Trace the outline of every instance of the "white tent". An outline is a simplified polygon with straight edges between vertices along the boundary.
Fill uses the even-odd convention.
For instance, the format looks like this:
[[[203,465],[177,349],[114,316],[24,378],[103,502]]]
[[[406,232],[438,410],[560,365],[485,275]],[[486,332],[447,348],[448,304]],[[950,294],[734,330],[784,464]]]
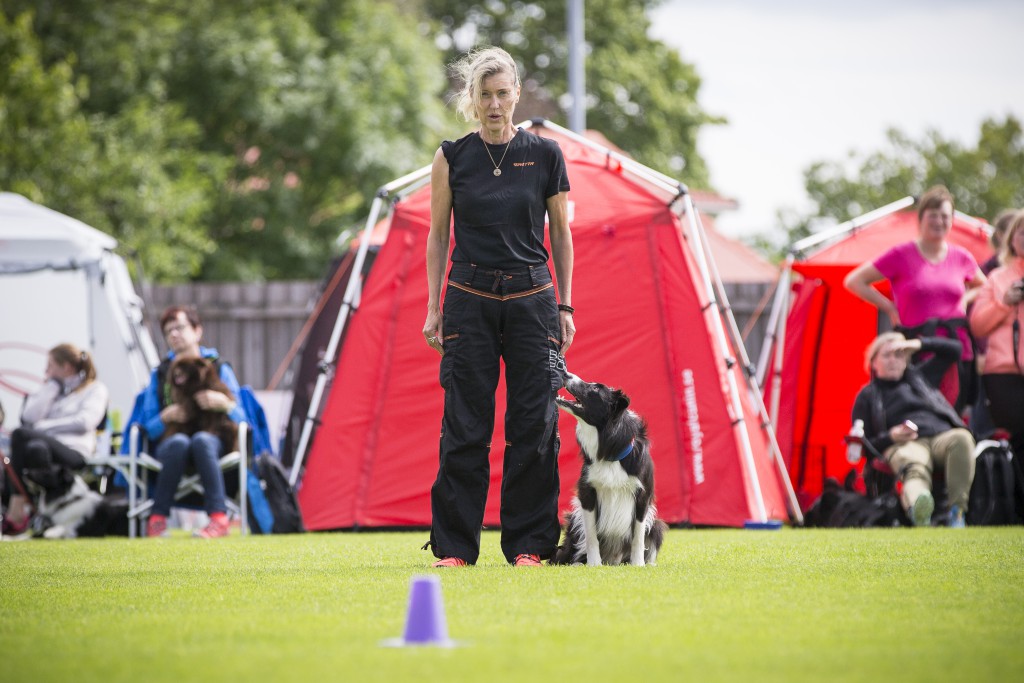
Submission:
[[[158,353],[142,322],[142,303],[135,291],[123,259],[114,252],[117,240],[81,222],[12,193],[0,193],[0,400],[6,412],[5,432],[17,427],[24,394],[37,387],[43,378],[47,350],[65,341],[92,351],[99,376],[111,391],[111,408],[127,419],[135,396],[148,381],[149,373],[158,361]]]

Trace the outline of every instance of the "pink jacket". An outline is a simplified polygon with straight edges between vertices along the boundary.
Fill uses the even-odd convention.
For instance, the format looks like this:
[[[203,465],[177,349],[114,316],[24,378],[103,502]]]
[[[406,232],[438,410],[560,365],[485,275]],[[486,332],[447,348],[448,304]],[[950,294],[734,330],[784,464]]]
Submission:
[[[1011,307],[1003,303],[1004,294],[1012,284],[1024,278],[1024,258],[1017,257],[1009,264],[998,268],[991,272],[973,304],[969,321],[972,334],[976,337],[988,337],[988,346],[983,374],[1024,374],[1014,361],[1012,324],[1015,319],[1024,317],[1024,303]],[[1024,366],[1024,329],[1021,329],[1018,356]],[[1024,327],[1024,319],[1020,323]]]

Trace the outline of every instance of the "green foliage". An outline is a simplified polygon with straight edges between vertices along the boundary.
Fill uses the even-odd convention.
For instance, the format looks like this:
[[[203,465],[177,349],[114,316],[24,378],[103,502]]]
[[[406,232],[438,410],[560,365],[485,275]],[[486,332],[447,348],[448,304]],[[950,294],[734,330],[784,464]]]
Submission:
[[[81,80],[75,77],[73,60],[66,59],[44,64],[40,54],[40,45],[31,28],[31,16],[23,15],[12,21],[0,12],[0,188],[22,194],[37,201],[47,195],[66,200],[89,185],[81,181],[83,172],[87,173],[95,166],[96,150],[91,138],[88,118],[78,109],[85,88]]]
[[[704,112],[697,102],[700,80],[694,68],[680,59],[678,53],[647,35],[650,22],[645,13],[659,0],[589,0],[585,7],[587,127],[599,131],[638,160],[693,185],[708,187],[707,167],[697,150],[697,136],[700,126],[725,121]],[[521,119],[540,115],[564,124],[566,118],[560,97],[567,92],[568,45],[566,35],[566,4],[564,0],[537,0],[533,2],[468,2],[464,0],[423,0],[429,12],[439,20],[442,31],[439,42],[447,47],[446,59],[450,62],[471,46],[464,36],[474,36],[473,44],[498,44],[509,51],[523,69],[524,92],[517,113]]]
[[[250,0],[144,0],[133,2],[90,0],[11,0],[3,6],[3,80],[2,114],[6,122],[0,159],[0,185],[89,222],[139,252],[148,274],[158,280],[295,278],[320,276],[340,228],[361,221],[377,186],[428,162],[438,140],[453,128],[439,97],[444,85],[444,71],[422,15],[396,3]]]
[[[813,163],[804,172],[806,190],[818,209],[806,215],[791,210],[778,213],[776,222],[781,226],[786,242],[780,245],[775,235],[757,235],[754,240],[757,249],[781,259],[791,244],[813,233],[819,225],[840,223],[908,196],[917,196],[933,185],[942,184],[948,187],[954,196],[957,210],[990,221],[1005,208],[1024,207],[1024,134],[1020,120],[1013,115],[1007,115],[1004,120],[986,119],[981,123],[977,146],[970,147],[945,138],[935,131],[928,131],[919,141],[894,128],[887,131],[887,148],[865,154],[849,153],[843,160],[824,160]]]
[[[972,148],[944,138],[937,132],[930,131],[920,140],[915,140],[896,130],[888,132],[888,148],[860,157],[852,153],[842,162],[817,162],[807,169],[805,176],[807,191],[819,208],[819,215],[832,217],[841,222],[909,195],[918,195],[932,185],[945,184],[954,194],[957,210],[991,220],[1003,208],[1024,206],[1024,138],[1020,120],[1009,114],[1003,121],[987,119],[981,125],[977,147]]]
[[[419,550],[427,532],[310,534],[199,541],[194,539],[39,541],[0,544],[0,639],[6,650],[4,681],[329,681],[522,681],[524,676],[554,680],[734,682],[1016,680],[1024,667],[1020,636],[1024,628],[1024,534],[1020,528],[743,531],[739,530],[670,530],[656,567],[547,567],[526,570],[509,567],[499,554],[499,532],[484,531],[478,566],[446,571],[428,569],[429,553]],[[402,636],[412,575],[440,575],[449,632],[458,648],[389,648],[380,643]]]

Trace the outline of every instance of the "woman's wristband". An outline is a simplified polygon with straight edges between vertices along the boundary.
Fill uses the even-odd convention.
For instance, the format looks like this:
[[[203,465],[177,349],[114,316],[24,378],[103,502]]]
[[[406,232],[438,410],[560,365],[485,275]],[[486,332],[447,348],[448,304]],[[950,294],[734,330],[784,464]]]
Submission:
[[[557,309],[561,311],[567,312],[574,315],[575,310],[573,307],[567,304],[558,304]]]

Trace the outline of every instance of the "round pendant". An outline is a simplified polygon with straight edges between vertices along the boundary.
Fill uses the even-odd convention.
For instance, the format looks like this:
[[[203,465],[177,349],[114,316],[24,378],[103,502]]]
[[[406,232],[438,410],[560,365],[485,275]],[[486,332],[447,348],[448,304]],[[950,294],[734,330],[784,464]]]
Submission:
[[[495,168],[493,172],[493,175],[496,176],[500,176],[502,172],[501,171],[499,168]]]

